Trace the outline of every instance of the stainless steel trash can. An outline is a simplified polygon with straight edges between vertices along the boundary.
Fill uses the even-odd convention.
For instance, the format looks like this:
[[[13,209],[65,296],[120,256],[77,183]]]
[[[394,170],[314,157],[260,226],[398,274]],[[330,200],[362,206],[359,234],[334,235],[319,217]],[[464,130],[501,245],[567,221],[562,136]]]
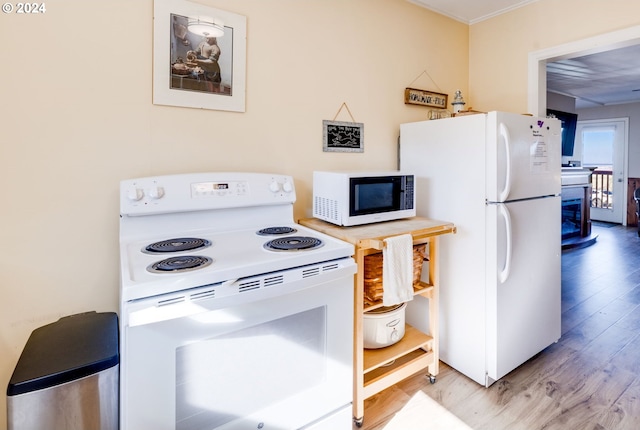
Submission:
[[[118,430],[119,368],[118,322],[116,313],[87,312],[62,318],[53,323],[34,330],[29,338],[16,366],[7,388],[7,416],[8,430]]]

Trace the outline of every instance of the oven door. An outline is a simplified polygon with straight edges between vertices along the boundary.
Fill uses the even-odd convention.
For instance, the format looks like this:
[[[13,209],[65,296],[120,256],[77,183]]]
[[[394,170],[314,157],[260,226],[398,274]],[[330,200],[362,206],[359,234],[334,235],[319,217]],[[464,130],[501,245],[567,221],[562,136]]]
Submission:
[[[126,430],[152,429],[156,430],[265,429],[327,428],[322,422],[334,429],[351,429],[353,321],[353,261],[350,257],[348,265],[329,275],[304,278],[281,284],[224,298],[216,298],[214,288],[197,291],[188,298],[149,298],[123,305],[124,320],[121,365],[121,429]]]

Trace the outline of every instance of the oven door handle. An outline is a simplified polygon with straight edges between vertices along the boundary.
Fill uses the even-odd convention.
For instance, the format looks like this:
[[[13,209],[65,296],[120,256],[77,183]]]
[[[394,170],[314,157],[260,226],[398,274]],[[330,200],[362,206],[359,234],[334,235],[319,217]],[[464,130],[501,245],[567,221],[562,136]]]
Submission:
[[[211,295],[212,289],[199,292],[195,292],[189,295],[176,296],[163,300],[144,300],[134,304],[129,305],[127,311],[127,322],[130,327],[145,325],[165,321],[192,316],[207,312],[211,310],[207,306],[203,306],[206,300],[212,297]],[[215,297],[218,298],[231,295],[237,291],[237,287],[231,287],[237,283],[238,279],[230,279],[215,286]]]
[[[218,286],[216,288],[216,297],[223,297],[237,293],[238,288],[237,283],[239,279],[229,279],[231,280],[224,281]]]
[[[192,316],[207,311],[189,299],[181,301],[169,304],[150,304],[147,306],[129,310],[127,315],[128,327],[142,326],[155,323],[165,321]]]

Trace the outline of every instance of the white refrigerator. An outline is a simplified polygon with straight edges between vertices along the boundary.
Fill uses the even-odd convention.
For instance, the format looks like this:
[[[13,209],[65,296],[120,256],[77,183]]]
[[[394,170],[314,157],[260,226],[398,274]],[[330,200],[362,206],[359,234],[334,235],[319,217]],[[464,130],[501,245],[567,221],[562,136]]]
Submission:
[[[440,359],[466,376],[487,387],[559,339],[561,335],[561,121],[502,112],[480,114],[403,124],[400,128],[400,169],[416,174],[417,215],[455,223],[458,233],[441,237],[439,270],[440,300],[439,305]]]

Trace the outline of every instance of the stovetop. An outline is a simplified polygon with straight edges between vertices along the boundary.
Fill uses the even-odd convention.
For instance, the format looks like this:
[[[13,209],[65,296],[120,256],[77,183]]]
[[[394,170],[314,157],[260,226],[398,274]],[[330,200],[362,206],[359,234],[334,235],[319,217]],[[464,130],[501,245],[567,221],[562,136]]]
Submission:
[[[352,256],[355,250],[352,245],[295,223],[293,219],[293,204],[297,198],[291,176],[259,173],[215,172],[141,178],[122,181],[120,185],[120,242],[121,300],[128,301],[218,283],[227,283],[239,279]],[[268,250],[263,245],[275,238],[281,247],[319,241],[320,246],[299,250]],[[191,250],[186,249],[173,253],[151,251],[146,248],[152,244],[162,249],[174,246],[188,248],[192,241],[203,241],[203,247]],[[174,266],[188,265],[188,270],[173,271]],[[275,232],[261,230],[275,227]]]
[[[351,256],[354,252],[352,245],[297,224],[290,224],[286,226],[296,230],[292,233],[280,235],[261,235],[256,232],[263,227],[225,232],[206,230],[189,230],[187,235],[151,236],[121,243],[121,299],[128,301],[206,285],[236,280],[242,278]],[[158,242],[182,238],[197,238],[210,242],[210,245],[199,249],[167,253],[149,253],[146,249],[148,245]],[[203,267],[174,271],[158,271],[153,269],[153,265],[163,260],[176,257],[182,258],[200,257],[209,262]],[[265,244],[273,240],[298,242],[301,238],[312,241],[320,241],[320,246],[297,250],[272,250],[265,248]]]

